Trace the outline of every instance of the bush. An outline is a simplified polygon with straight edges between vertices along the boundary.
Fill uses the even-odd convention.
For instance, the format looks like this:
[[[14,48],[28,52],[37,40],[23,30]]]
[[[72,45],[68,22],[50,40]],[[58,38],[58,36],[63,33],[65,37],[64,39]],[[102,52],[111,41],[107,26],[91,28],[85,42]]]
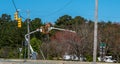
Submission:
[[[91,62],[93,60],[92,56],[88,55],[87,54],[86,59],[87,61]]]

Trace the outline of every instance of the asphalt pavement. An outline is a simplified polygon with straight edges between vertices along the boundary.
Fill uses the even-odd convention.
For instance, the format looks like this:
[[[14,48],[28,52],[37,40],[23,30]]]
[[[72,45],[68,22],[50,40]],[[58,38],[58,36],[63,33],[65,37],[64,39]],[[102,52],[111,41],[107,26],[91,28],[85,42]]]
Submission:
[[[92,64],[92,62],[87,62],[73,61],[69,61],[55,60],[31,60],[17,59],[0,59],[0,64]],[[105,63],[97,62],[97,64],[120,64],[120,63]]]

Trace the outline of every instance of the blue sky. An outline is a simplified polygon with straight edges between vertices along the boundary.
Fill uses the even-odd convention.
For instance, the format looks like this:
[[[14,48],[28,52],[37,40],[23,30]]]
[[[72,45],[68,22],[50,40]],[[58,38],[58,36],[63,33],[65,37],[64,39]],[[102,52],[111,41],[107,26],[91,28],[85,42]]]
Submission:
[[[16,5],[16,6],[20,12],[20,13],[23,17],[27,18],[27,10],[30,10],[30,18],[33,19],[37,17],[42,19],[43,22],[55,22],[59,17],[64,15],[67,14],[73,17],[74,18],[76,16],[81,16],[89,20],[94,20],[94,16],[95,4],[95,0],[14,0],[14,1]],[[120,0],[99,0],[99,11],[98,13],[99,17],[99,21],[110,21],[108,20],[115,22],[119,22],[120,20],[120,7],[119,9],[120,3],[119,5],[120,1]],[[12,0],[0,0],[0,15],[4,13],[10,14],[12,17],[13,18],[15,10],[14,6],[12,2]]]

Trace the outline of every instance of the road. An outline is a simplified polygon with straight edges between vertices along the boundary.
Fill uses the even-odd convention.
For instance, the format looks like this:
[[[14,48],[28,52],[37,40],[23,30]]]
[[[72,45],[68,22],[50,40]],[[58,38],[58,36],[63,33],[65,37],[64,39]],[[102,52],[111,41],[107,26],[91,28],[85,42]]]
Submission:
[[[27,61],[23,60],[11,59],[0,59],[0,64],[92,64],[92,62],[87,62],[73,61],[64,61],[56,60],[58,61],[54,60],[25,60]],[[120,64],[118,63],[102,63],[98,62],[97,64]]]

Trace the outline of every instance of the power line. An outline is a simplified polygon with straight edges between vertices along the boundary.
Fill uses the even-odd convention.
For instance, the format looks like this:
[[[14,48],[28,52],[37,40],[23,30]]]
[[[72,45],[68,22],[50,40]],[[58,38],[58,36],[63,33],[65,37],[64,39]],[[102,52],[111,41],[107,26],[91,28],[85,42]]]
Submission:
[[[14,0],[12,0],[12,2],[16,11],[17,11],[17,8],[15,4]]]
[[[12,0],[13,6],[14,4],[15,11],[17,11],[18,13],[17,7],[14,1],[15,0]],[[19,16],[24,19],[25,19],[23,16],[22,17],[20,13],[19,12]]]
[[[68,2],[63,6],[55,11],[50,13],[50,14],[45,15],[42,17],[50,16],[56,14],[56,13],[61,11],[62,10],[70,4],[71,4],[73,0],[71,0]]]
[[[52,13],[50,15],[54,13],[54,14],[62,10],[72,2],[74,0],[72,0],[70,1],[64,5],[64,6]]]

